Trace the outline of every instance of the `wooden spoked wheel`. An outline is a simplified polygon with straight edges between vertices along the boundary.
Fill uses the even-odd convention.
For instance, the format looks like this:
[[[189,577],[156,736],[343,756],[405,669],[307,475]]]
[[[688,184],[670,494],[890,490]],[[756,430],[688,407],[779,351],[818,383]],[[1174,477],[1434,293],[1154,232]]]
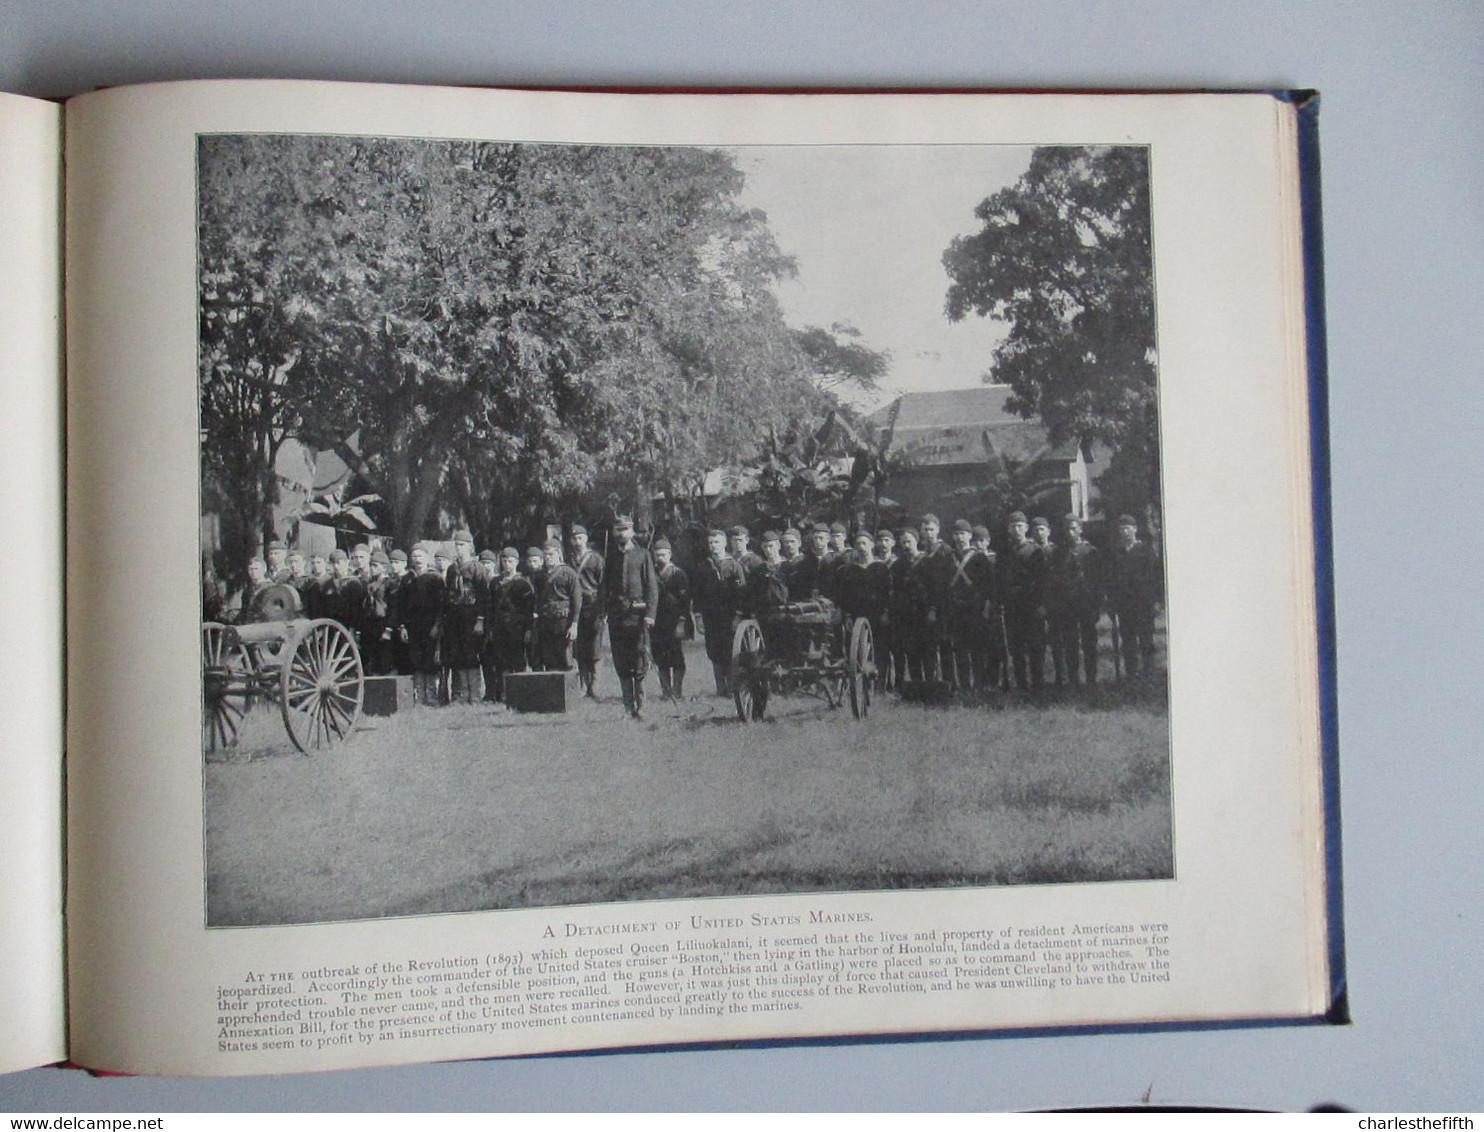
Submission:
[[[739,719],[745,723],[760,721],[764,718],[768,700],[768,687],[763,636],[760,625],[755,620],[747,619],[739,623],[734,631],[731,656],[731,678],[735,703]]]
[[[234,629],[219,623],[210,622],[202,624],[203,707],[203,747],[208,751],[226,750],[237,746],[242,724],[251,701],[250,686],[253,672],[250,656],[242,646]]]
[[[337,621],[324,619],[310,622],[284,658],[280,676],[280,704],[286,728],[295,746],[305,753],[329,748],[349,735],[361,715],[364,691],[364,675],[360,655],[351,633]]]
[[[846,660],[846,667],[851,707],[856,720],[868,717],[872,690],[876,676],[873,636],[870,624],[864,617],[855,619]]]

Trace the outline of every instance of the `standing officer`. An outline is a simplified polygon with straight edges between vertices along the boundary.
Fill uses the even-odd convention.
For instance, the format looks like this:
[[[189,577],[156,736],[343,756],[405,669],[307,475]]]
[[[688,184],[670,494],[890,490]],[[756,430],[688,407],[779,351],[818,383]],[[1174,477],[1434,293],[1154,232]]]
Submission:
[[[496,577],[489,587],[486,602],[486,623],[487,633],[482,652],[482,664],[486,681],[487,698],[504,701],[503,677],[509,672],[526,672],[528,640],[536,624],[537,598],[536,591],[529,578],[520,572],[520,555],[516,548],[507,546],[499,553]]]
[[[1058,638],[1070,681],[1092,685],[1097,682],[1098,656],[1098,636],[1097,627],[1102,601],[1099,558],[1096,548],[1082,537],[1082,524],[1075,515],[1068,515],[1063,522],[1064,537],[1053,554],[1052,569],[1054,599],[1051,614],[1051,631]]]
[[[576,571],[580,582],[582,603],[579,617],[575,651],[579,677],[587,697],[596,698],[595,685],[603,606],[601,595],[604,572],[604,561],[599,553],[589,547],[589,536],[585,527],[575,523],[571,528],[571,565]]]
[[[1009,548],[1001,563],[1000,593],[1002,599],[1011,664],[1017,688],[1039,690],[1044,686],[1045,646],[1045,577],[1048,563],[1037,546],[1027,535],[1028,526],[1024,512],[1016,511],[1010,515],[1008,524]]]
[[[1156,606],[1161,597],[1162,573],[1159,561],[1149,544],[1139,541],[1136,521],[1130,514],[1118,518],[1118,541],[1108,556],[1107,591],[1109,610],[1115,619],[1120,636],[1126,677],[1147,679],[1153,675],[1155,651],[1153,637]]]
[[[707,535],[708,557],[697,566],[693,587],[694,603],[701,616],[706,639],[706,651],[712,665],[717,696],[731,695],[729,680],[732,637],[736,619],[744,601],[746,581],[742,568],[728,553],[726,547],[727,535],[720,529],[711,529]]]
[[[684,699],[683,685],[686,669],[683,642],[694,638],[695,628],[689,581],[684,571],[672,561],[673,550],[667,538],[659,537],[652,543],[659,592],[654,629],[651,640],[653,656],[658,672],[662,696],[678,704]]]
[[[547,671],[571,671],[571,644],[577,637],[582,601],[581,583],[577,572],[564,562],[561,542],[553,537],[543,545],[544,571],[538,595],[538,643],[539,669]]]
[[[659,589],[657,575],[649,552],[635,542],[632,519],[621,517],[615,520],[614,531],[617,544],[613,568],[605,577],[605,595],[608,614],[611,653],[623,693],[625,707],[636,720],[641,719],[644,698],[643,685],[649,666],[649,632],[655,626]]]
[[[414,546],[409,556],[411,569],[404,582],[398,608],[398,635],[406,644],[413,677],[413,697],[416,704],[433,705],[440,703],[438,683],[440,670],[439,643],[444,602],[445,578],[430,565],[430,548],[423,542]]]

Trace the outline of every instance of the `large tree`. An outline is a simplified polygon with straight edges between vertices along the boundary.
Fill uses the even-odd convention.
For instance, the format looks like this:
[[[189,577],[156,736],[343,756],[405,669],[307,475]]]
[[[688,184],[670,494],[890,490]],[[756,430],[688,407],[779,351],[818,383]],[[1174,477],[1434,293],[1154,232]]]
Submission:
[[[984,200],[974,211],[982,229],[952,241],[943,258],[951,281],[946,302],[948,318],[958,321],[972,313],[1008,322],[1010,329],[992,358],[992,378],[1012,387],[1011,409],[1044,420],[1054,441],[1076,440],[1109,446],[1113,463],[1103,482],[1105,501],[1122,508],[1141,503],[1157,505],[1159,485],[1156,359],[1148,152],[1143,146],[1038,147],[1027,170],[1016,182]]]
[[[229,308],[203,321],[203,423],[209,449],[221,415],[206,410],[230,378],[262,367],[227,329],[256,303],[288,317],[277,354],[282,383],[299,406],[287,428],[293,435],[339,450],[386,504],[386,525],[402,541],[434,533],[441,511],[451,511],[487,539],[510,536],[607,479],[617,483],[628,503],[738,455],[763,427],[820,407],[801,352],[783,320],[769,285],[792,266],[775,247],[763,217],[736,204],[743,178],[726,155],[703,149],[528,146],[393,139],[237,137],[203,144],[203,282],[233,270],[254,280],[216,302]]]

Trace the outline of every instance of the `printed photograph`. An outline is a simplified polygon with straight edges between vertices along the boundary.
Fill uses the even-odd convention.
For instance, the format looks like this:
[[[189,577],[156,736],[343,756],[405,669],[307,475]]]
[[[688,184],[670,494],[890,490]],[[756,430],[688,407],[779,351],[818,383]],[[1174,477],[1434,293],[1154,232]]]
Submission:
[[[1128,145],[665,147],[256,134],[198,138],[198,209],[202,720],[206,924],[226,928],[677,898],[1140,881],[1174,876],[1156,327],[1148,148]]]

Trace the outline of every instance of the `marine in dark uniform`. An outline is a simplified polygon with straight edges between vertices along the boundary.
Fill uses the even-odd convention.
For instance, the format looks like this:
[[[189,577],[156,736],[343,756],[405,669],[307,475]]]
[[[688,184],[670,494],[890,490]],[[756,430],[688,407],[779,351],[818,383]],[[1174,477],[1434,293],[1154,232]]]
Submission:
[[[832,561],[841,563],[851,558],[851,549],[848,541],[849,531],[844,523],[837,521],[829,524],[829,531],[828,554]]]
[[[798,560],[802,553],[803,538],[799,530],[793,527],[789,527],[781,534],[781,555],[785,563],[791,566]]]
[[[1151,546],[1138,539],[1137,523],[1131,515],[1119,517],[1117,541],[1107,556],[1106,588],[1109,611],[1115,618],[1120,637],[1125,677],[1129,679],[1146,679],[1153,674],[1155,657],[1154,634],[1155,608],[1162,595],[1162,571],[1160,563]]]
[[[326,591],[331,579],[327,556],[317,553],[310,556],[308,576],[300,583],[301,608],[307,618],[320,618],[326,616],[324,609],[324,600]]]
[[[756,577],[764,564],[761,556],[749,549],[750,533],[744,525],[736,525],[728,530],[728,552],[741,568],[743,573],[745,598],[741,612],[748,613],[755,613],[750,604]]]
[[[515,547],[506,546],[498,555],[497,574],[486,590],[486,635],[482,655],[488,697],[501,702],[504,698],[504,676],[508,673],[526,671],[529,644],[535,631],[537,612],[537,593],[529,578],[520,571],[521,556]]]
[[[256,556],[249,558],[247,564],[247,580],[235,601],[228,604],[224,616],[228,622],[238,624],[247,624],[261,619],[256,607],[258,600],[272,583],[268,578],[266,564],[262,558]]]
[[[1098,624],[1103,600],[1100,559],[1097,549],[1083,538],[1081,521],[1069,514],[1063,522],[1063,537],[1052,555],[1050,604],[1048,614],[1050,630],[1062,657],[1066,675],[1071,683],[1096,684],[1098,668]]]
[[[835,601],[833,570],[835,564],[829,553],[830,529],[822,524],[817,524],[811,531],[808,545],[798,559],[791,563],[787,576],[790,599],[795,602],[824,600]]]
[[[1009,546],[1000,563],[999,587],[1004,613],[1010,663],[1017,689],[1040,689],[1044,686],[1046,641],[1045,630],[1045,586],[1050,562],[1028,535],[1028,525],[1023,511],[1011,513],[1008,524]]]
[[[854,536],[854,554],[836,566],[834,577],[836,590],[845,621],[842,627],[843,643],[849,643],[855,619],[865,619],[871,626],[873,646],[884,659],[880,642],[885,640],[883,624],[888,615],[891,592],[891,579],[889,567],[875,555],[875,539],[869,531],[861,530]]]
[[[922,592],[916,570],[923,558],[917,547],[917,531],[905,526],[896,545],[896,557],[890,566],[892,577],[892,599],[886,613],[893,631],[890,635],[890,664],[892,668],[892,683],[899,692],[908,679],[923,679],[922,656]]]
[[[608,615],[611,653],[623,693],[625,707],[636,720],[642,718],[644,695],[643,686],[649,663],[649,635],[655,623],[659,591],[657,575],[649,551],[635,542],[632,521],[621,516],[613,525],[616,543],[614,559],[605,577],[605,599]]]
[[[705,633],[707,655],[712,665],[717,695],[731,695],[729,678],[733,629],[745,598],[745,577],[741,566],[726,552],[726,532],[714,528],[707,535],[708,555],[696,568],[692,584],[693,603],[701,617]]]
[[[601,594],[604,572],[604,561],[599,553],[589,547],[589,534],[583,525],[574,524],[571,529],[571,566],[578,574],[582,595],[582,607],[579,615],[575,654],[580,680],[587,696],[596,698],[595,684],[603,613]]]
[[[954,680],[953,648],[948,635],[948,589],[956,564],[952,549],[939,539],[940,525],[937,517],[929,512],[920,521],[922,559],[917,566],[918,584],[923,611],[921,650],[923,671],[926,679]]]
[[[393,586],[389,571],[390,559],[382,550],[372,552],[370,560],[370,577],[366,584],[367,597],[362,626],[362,659],[367,675],[384,675],[393,671],[391,648],[392,641],[391,608],[395,603]]]
[[[292,574],[287,563],[288,550],[285,541],[275,539],[270,541],[266,549],[266,570],[268,579],[275,584],[291,584]]]
[[[1056,545],[1052,541],[1049,521],[1043,517],[1037,516],[1031,520],[1030,530],[1031,540],[1042,556],[1043,576],[1042,588],[1043,634],[1050,651],[1055,682],[1058,687],[1067,685],[1066,659],[1061,647],[1061,641],[1055,626],[1058,597],[1055,570]]]
[[[897,557],[895,534],[885,527],[877,531],[875,542],[875,553],[888,573],[888,607],[881,620],[875,646],[878,662],[879,678],[883,692],[896,689],[895,671],[892,659],[896,650],[894,639],[896,631],[896,622],[893,612],[890,588],[895,578]]]
[[[539,668],[545,671],[568,671],[572,669],[571,647],[578,634],[578,626],[583,599],[580,580],[577,572],[563,561],[562,545],[558,539],[550,539],[543,546],[545,571],[538,595],[538,616],[537,641]]]
[[[414,671],[407,642],[401,631],[403,619],[403,607],[410,574],[408,552],[396,548],[389,554],[390,568],[387,590],[387,628],[390,633],[392,670],[400,675],[411,675]]]
[[[331,579],[322,589],[323,615],[338,621],[348,629],[363,652],[362,632],[369,604],[369,596],[364,582],[351,571],[349,558],[343,550],[335,549],[329,556]]]
[[[985,686],[1008,687],[1007,659],[1002,605],[998,588],[1000,574],[998,556],[992,547],[990,534],[987,528],[977,524],[973,529],[972,545],[983,554],[989,565],[989,579],[990,599],[982,610],[982,634],[975,661],[976,670],[985,673]]]
[[[473,538],[469,531],[461,529],[454,533],[455,559],[445,575],[446,614],[443,637],[444,665],[451,673],[450,699],[471,704],[480,699],[480,647],[483,628],[482,618],[486,595],[484,571],[473,554]]]
[[[672,562],[673,550],[668,540],[662,536],[653,542],[651,549],[655,563],[659,592],[654,628],[651,637],[653,657],[658,673],[662,696],[676,703],[683,701],[686,666],[683,643],[694,637],[695,625],[689,581],[685,571]]]
[[[761,544],[762,556],[761,564],[749,582],[749,606],[759,618],[769,619],[790,601],[788,585],[789,565],[783,557],[780,535],[775,530],[764,531]]]
[[[431,547],[417,543],[409,554],[411,568],[403,583],[398,605],[398,634],[406,643],[413,676],[414,701],[424,705],[435,705],[441,702],[439,686],[440,666],[439,647],[444,606],[445,579],[431,564]]]
[[[943,612],[946,619],[947,637],[953,660],[952,670],[955,686],[960,692],[990,687],[992,680],[987,668],[987,651],[985,647],[986,614],[992,600],[994,585],[993,567],[990,561],[973,543],[972,526],[965,520],[959,519],[954,522],[952,555],[953,561]]]

